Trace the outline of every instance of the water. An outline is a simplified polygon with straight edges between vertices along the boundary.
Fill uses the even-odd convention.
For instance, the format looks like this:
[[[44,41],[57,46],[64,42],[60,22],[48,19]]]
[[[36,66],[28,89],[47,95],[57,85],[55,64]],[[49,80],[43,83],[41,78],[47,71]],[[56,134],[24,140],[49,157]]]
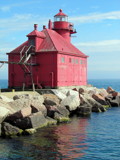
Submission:
[[[8,86],[8,80],[6,79],[0,79],[0,89],[5,88],[9,87]]]
[[[120,158],[120,107],[116,108],[110,108],[107,112],[101,113],[92,113],[91,118],[73,117],[71,123],[65,124],[61,124],[57,126],[53,126],[45,128],[39,129],[39,131],[33,135],[29,136],[24,136],[12,139],[0,139],[0,159],[3,160],[119,160]],[[95,81],[90,80],[92,85],[94,81],[94,84],[98,87],[106,87],[106,81],[99,80]],[[119,80],[111,81],[109,79],[109,84],[114,88],[119,91],[120,89],[119,84]]]
[[[117,91],[120,91],[120,79],[90,79],[89,81],[88,79],[88,84],[92,84],[94,86],[98,88],[103,88],[107,89],[108,86],[110,86]]]

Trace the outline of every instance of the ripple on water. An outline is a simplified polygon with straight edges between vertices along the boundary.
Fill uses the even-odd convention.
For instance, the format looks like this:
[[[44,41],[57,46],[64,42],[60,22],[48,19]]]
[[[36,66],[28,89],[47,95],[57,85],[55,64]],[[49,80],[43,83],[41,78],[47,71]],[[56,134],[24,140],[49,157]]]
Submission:
[[[120,108],[111,108],[109,111],[102,113],[97,114],[95,113],[92,114],[91,118],[78,118],[74,117],[71,123],[65,124],[61,124],[57,126],[51,126],[53,127],[39,129],[39,131],[33,135],[29,136],[20,137],[12,139],[0,139],[0,159],[5,160],[50,160],[67,160],[71,159],[80,160],[116,160],[120,159],[120,124],[119,126],[120,118]]]

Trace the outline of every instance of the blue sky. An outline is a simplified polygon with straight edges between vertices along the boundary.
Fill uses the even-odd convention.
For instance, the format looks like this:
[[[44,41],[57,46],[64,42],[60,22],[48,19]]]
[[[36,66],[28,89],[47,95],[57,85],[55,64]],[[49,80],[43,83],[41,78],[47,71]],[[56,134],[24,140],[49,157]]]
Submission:
[[[74,23],[74,27],[77,31],[76,37],[72,37],[72,43],[83,52],[89,56],[88,61],[88,79],[104,79],[111,78],[120,79],[120,0],[74,0],[76,1],[70,0],[63,0],[59,1],[53,0],[26,0],[24,1],[20,0],[14,1],[16,0],[6,0],[4,1],[0,0],[0,56],[0,60],[7,60],[7,57],[5,53],[10,51],[18,46],[22,43],[27,40],[26,35],[33,30],[33,24],[37,23],[39,30],[42,30],[42,26],[47,24],[50,18],[53,22],[53,17],[59,10],[61,8],[65,14],[69,15],[69,21]],[[6,79],[8,75],[7,67],[8,66],[4,64],[0,69],[0,79]]]

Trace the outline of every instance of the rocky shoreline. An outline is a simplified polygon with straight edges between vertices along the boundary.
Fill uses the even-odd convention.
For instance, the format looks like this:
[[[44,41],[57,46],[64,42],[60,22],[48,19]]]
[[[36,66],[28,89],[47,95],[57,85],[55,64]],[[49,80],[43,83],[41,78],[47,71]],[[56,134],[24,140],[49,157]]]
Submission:
[[[15,94],[12,98],[9,98],[1,93],[0,94],[0,136],[3,137],[12,137],[16,136],[33,134],[37,129],[45,126],[54,125],[59,124],[57,123],[69,122],[72,115],[83,116],[90,116],[92,112],[105,112],[110,107],[119,107],[120,105],[120,93],[109,87],[107,89],[99,89],[90,85],[86,86],[80,86],[79,88],[69,89],[51,89],[51,93],[44,93],[40,95],[39,93],[35,92],[32,94],[19,92],[19,93],[15,92],[16,96]]]

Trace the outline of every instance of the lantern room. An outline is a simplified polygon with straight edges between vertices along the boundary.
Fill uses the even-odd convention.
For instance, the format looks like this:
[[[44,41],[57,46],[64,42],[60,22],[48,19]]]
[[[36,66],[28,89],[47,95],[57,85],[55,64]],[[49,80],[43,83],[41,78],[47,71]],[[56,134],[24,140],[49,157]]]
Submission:
[[[68,16],[62,12],[62,9],[60,9],[58,15],[57,13],[54,17],[54,22],[59,21],[68,21]]]
[[[57,13],[54,17],[53,29],[57,32],[64,38],[69,42],[71,41],[71,34],[77,33],[76,32],[76,30],[74,30],[74,27],[72,23],[68,22],[68,16],[62,12],[62,9],[60,9],[58,15]]]

